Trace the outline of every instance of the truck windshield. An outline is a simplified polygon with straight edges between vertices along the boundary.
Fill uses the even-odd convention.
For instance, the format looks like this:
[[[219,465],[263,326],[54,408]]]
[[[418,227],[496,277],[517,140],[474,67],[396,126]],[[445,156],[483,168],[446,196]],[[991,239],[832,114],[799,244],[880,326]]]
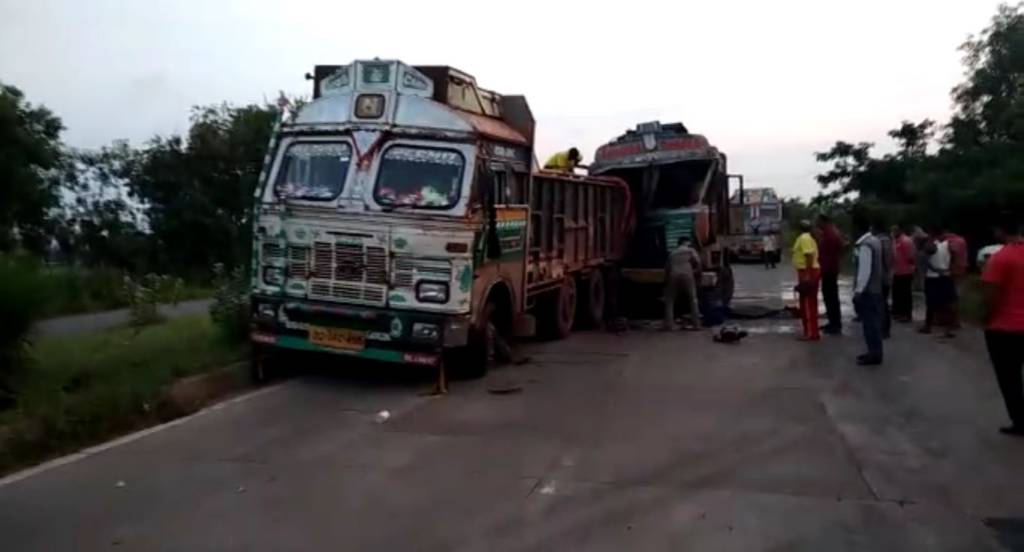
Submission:
[[[383,206],[403,206],[446,209],[452,207],[458,201],[464,165],[464,160],[461,154],[452,150],[418,147],[394,146],[387,149],[381,161],[374,192],[377,203]]]
[[[351,148],[347,143],[338,143],[299,143],[289,146],[283,157],[275,188],[278,195],[286,198],[319,201],[332,200],[341,193],[346,179],[351,158]]]

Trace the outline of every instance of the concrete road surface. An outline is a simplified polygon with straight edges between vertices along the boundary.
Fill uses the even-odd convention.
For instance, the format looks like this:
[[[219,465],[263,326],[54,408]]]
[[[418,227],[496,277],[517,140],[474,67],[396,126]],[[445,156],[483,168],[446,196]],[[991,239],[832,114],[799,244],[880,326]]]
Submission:
[[[496,370],[483,380],[454,384],[446,398],[422,396],[430,382],[410,377],[371,378],[339,361],[329,370],[297,377],[178,423],[54,467],[0,482],[0,533],[4,550],[612,550],[992,550],[1016,545],[1024,512],[1024,443],[995,432],[1006,416],[976,331],[948,343],[898,326],[888,344],[886,366],[866,370],[853,363],[862,346],[855,334],[811,344],[794,341],[790,321],[768,320],[744,323],[757,331],[738,346],[713,344],[708,333],[633,331],[625,334],[581,333],[564,342],[529,344],[530,364]],[[765,272],[753,265],[738,271],[744,293],[782,297],[788,271]],[[488,389],[521,386],[521,392],[498,395]],[[391,417],[381,424],[375,415],[387,409]],[[377,367],[394,375],[412,369]]]

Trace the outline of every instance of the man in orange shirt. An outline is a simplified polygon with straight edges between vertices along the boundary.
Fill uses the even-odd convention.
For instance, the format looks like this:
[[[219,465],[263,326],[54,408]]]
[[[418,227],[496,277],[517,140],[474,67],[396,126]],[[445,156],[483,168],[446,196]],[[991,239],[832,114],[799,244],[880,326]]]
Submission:
[[[982,278],[985,293],[986,321],[985,339],[989,353],[1012,425],[1000,429],[1002,433],[1024,438],[1024,383],[1021,378],[1024,367],[1024,242],[1021,238],[1021,224],[1012,215],[995,229],[996,237],[1005,243],[1004,247],[987,261]]]

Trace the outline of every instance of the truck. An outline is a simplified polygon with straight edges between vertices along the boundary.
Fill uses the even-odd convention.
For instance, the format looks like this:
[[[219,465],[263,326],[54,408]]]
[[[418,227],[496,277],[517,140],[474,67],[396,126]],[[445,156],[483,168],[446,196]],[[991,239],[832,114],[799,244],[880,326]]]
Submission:
[[[699,290],[703,302],[711,298],[727,305],[732,296],[734,283],[724,240],[729,228],[727,157],[703,135],[691,133],[681,122],[665,124],[655,121],[640,124],[598,148],[589,169],[590,174],[598,176],[614,176],[626,182],[632,197],[636,228],[631,237],[621,268],[623,292],[635,297],[660,298],[664,279],[664,268],[668,253],[682,236],[689,237],[701,256],[703,270]]]
[[[315,351],[348,357],[447,369],[463,377],[481,376],[495,356],[499,340],[536,334],[562,339],[576,326],[601,324],[609,291],[606,284],[622,256],[631,226],[630,188],[618,178],[579,176],[537,170],[534,152],[535,123],[525,96],[501,94],[479,87],[473,76],[448,66],[412,66],[396,60],[371,60],[315,67],[313,100],[295,110],[285,110],[273,134],[254,199],[250,335],[254,348],[253,377],[262,380],[289,350]]]
[[[728,240],[730,255],[733,260],[764,260],[764,236],[770,236],[775,239],[776,247],[773,254],[775,263],[779,261],[781,253],[782,203],[774,189],[769,187],[745,188],[742,177],[738,177],[739,185],[730,198],[730,227]]]

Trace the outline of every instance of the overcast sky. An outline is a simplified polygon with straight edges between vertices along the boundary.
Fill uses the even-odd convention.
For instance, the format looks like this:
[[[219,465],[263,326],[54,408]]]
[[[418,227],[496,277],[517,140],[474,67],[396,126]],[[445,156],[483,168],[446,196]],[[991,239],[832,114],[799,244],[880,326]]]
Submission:
[[[0,81],[20,87],[34,103],[44,103],[62,117],[67,128],[63,139],[72,146],[97,147],[119,138],[138,144],[154,135],[185,131],[189,106],[224,101],[239,104],[275,98],[278,91],[309,95],[310,85],[302,76],[316,64],[343,64],[357,58],[397,58],[411,64],[453,65],[475,76],[481,86],[501,92],[526,94],[538,122],[538,158],[576,144],[590,161],[596,147],[642,120],[683,121],[692,132],[702,133],[729,155],[730,171],[744,173],[750,185],[771,185],[786,195],[814,195],[816,167],[812,154],[838,139],[888,142],[884,133],[904,119],[947,119],[950,110],[949,89],[962,78],[958,45],[988,24],[998,0],[774,0],[578,2],[447,2],[356,0],[270,2],[259,0],[0,0]]]

